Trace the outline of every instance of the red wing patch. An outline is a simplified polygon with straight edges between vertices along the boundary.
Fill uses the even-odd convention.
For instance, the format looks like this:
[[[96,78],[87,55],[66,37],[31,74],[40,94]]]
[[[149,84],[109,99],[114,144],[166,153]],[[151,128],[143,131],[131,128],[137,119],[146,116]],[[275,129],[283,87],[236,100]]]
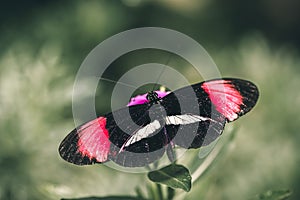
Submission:
[[[216,80],[214,81],[204,82],[201,87],[208,94],[210,99],[215,106],[217,111],[219,112],[226,117],[229,121],[233,121],[238,118],[240,114],[238,114],[242,111],[243,101],[243,97],[242,95],[231,80]]]
[[[100,163],[108,161],[108,157],[110,150],[110,146],[111,142],[109,140],[109,134],[106,128],[106,117],[100,117],[85,124],[74,130],[64,139],[59,148],[59,152],[62,158],[63,158],[67,161],[75,164],[80,165],[92,164],[96,162]]]
[[[85,124],[78,129],[78,137],[79,135],[78,144],[78,150],[81,154],[90,158],[90,159],[94,159],[98,162],[103,162],[107,161],[108,153],[109,155],[110,145],[109,136],[108,132],[105,127],[106,125],[106,118],[102,117],[100,117],[96,119]]]

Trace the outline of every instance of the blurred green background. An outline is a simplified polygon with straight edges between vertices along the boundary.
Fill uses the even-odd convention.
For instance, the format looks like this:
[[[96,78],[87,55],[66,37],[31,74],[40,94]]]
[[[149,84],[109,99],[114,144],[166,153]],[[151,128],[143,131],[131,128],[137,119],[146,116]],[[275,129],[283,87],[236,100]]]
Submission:
[[[104,166],[77,167],[65,162],[59,157],[57,149],[60,142],[74,126],[72,115],[72,88],[78,68],[85,57],[100,42],[113,35],[128,29],[147,26],[165,27],[179,31],[198,41],[210,54],[218,66],[222,76],[243,78],[252,81],[258,85],[261,94],[258,104],[252,112],[235,123],[239,130],[228,153],[224,155],[202,179],[195,184],[186,199],[196,199],[200,196],[204,199],[247,199],[267,190],[287,188],[293,191],[292,199],[300,199],[300,152],[299,148],[300,96],[299,88],[300,84],[300,0],[262,0],[258,1],[218,0],[128,0],[116,1],[110,0],[62,1],[48,0],[44,1],[29,0],[1,2],[0,13],[0,137],[0,200],[57,199],[64,197],[100,196],[111,195],[134,194],[135,187],[146,184],[145,175],[122,173]],[[149,52],[151,56],[137,52],[126,58],[126,55],[116,61],[110,73],[111,77],[121,75],[122,70],[132,67],[137,63],[158,62],[165,64],[169,54]],[[101,88],[97,102],[99,113],[109,112],[110,107],[109,99],[112,87]],[[182,65],[183,73],[189,74],[189,67]],[[175,57],[170,63],[179,65]]]

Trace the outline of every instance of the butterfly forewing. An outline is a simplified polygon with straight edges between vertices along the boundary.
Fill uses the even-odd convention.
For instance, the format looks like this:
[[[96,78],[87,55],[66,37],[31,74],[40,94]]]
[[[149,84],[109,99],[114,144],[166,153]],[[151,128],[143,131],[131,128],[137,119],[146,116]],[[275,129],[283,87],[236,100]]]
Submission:
[[[168,134],[174,137],[174,143],[182,147],[187,148],[198,148],[204,145],[207,145],[216,139],[222,132],[226,121],[225,117],[220,114],[215,108],[209,98],[209,96],[201,87],[202,83],[182,88],[162,98],[161,103],[166,109],[166,111],[169,115],[168,116],[176,119],[173,124],[171,123],[167,123],[166,127]],[[171,102],[176,102],[175,104]]]
[[[257,101],[259,95],[257,87],[252,83],[248,81],[237,79],[218,79],[196,84],[179,89],[161,99],[161,103],[166,109],[169,116],[173,116],[179,118],[177,121],[181,120],[179,115],[183,116],[187,114],[191,115],[189,124],[183,121],[180,123],[168,124],[166,127],[169,135],[177,135],[174,138],[175,144],[185,148],[198,148],[202,146],[208,145],[221,135],[223,131],[226,122],[230,122],[245,114],[253,108]],[[198,116],[199,121],[195,120],[194,116]]]
[[[76,128],[63,140],[59,147],[59,152],[62,158],[69,162],[79,165],[85,165],[92,164],[97,162],[101,163],[102,162],[106,162],[109,153],[110,145],[109,136],[107,131],[105,127],[106,125],[106,117],[99,117]]]
[[[79,165],[87,165],[95,163],[102,163],[111,160],[123,166],[130,167],[137,167],[146,165],[152,163],[163,155],[166,137],[163,129],[163,122],[154,132],[150,124],[154,122],[150,118],[149,114],[152,113],[152,117],[156,120],[162,121],[163,118],[160,112],[150,109],[151,105],[149,104],[145,104],[143,105],[137,105],[124,108],[105,115],[82,125],[75,129],[64,139],[59,148],[59,152],[62,158],[69,162]],[[142,134],[141,137],[130,143],[130,139],[138,133]],[[147,124],[149,128],[148,133],[146,135],[147,130]],[[145,132],[140,131],[145,129]]]
[[[219,79],[205,82],[199,86],[208,94],[209,98],[216,110],[226,117],[229,122],[234,120],[250,111],[255,105],[257,101],[259,95],[257,87],[249,81],[238,79],[232,79],[227,78],[223,79]]]

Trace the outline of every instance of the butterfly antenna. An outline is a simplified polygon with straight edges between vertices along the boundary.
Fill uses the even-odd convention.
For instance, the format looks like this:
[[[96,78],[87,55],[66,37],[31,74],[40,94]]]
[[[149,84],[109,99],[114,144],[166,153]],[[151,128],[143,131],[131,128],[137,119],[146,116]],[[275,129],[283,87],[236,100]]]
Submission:
[[[101,77],[100,79],[105,81],[114,83],[123,85],[129,87],[136,89],[137,89],[139,88],[133,85],[121,82],[112,80],[110,79]]]

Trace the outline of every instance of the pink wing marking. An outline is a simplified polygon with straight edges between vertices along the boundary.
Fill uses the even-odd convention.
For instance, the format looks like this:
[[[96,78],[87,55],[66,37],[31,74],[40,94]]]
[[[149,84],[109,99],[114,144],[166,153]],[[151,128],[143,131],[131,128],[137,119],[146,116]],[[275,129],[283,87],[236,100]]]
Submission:
[[[98,162],[103,162],[107,161],[107,158],[109,153],[110,147],[109,134],[106,128],[105,129],[106,123],[106,118],[104,117],[100,117],[98,118],[93,120],[85,124],[78,129],[78,138],[79,136],[78,145],[78,151],[83,155],[87,156],[90,160],[94,159]]]
[[[243,105],[243,97],[237,89],[235,88],[233,83],[229,80],[215,80],[217,81],[212,81],[203,83],[203,85],[201,86],[208,95],[213,104],[216,106],[216,110],[225,116],[229,121],[233,121],[238,118],[238,114],[241,110],[241,105]]]
[[[147,94],[142,94],[144,95],[138,95],[132,98],[131,99],[129,103],[126,105],[129,106],[141,104],[149,103],[149,101],[147,99]],[[155,91],[158,95],[159,98],[161,98],[169,94],[171,92],[159,91]]]

